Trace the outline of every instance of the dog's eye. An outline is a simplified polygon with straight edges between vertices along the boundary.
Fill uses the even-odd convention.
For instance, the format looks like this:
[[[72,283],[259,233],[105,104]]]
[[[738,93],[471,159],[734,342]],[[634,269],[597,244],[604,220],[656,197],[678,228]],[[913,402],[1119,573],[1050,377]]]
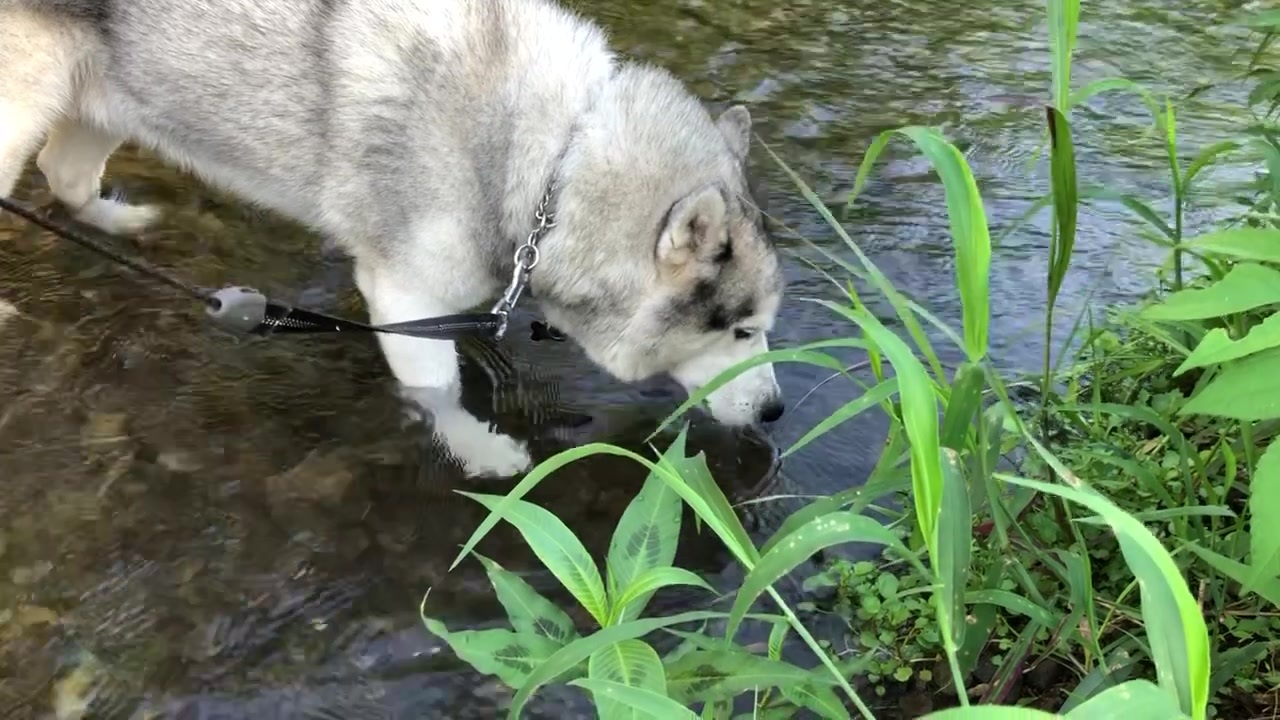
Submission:
[[[736,328],[734,331],[734,336],[736,340],[745,340],[750,338],[754,335],[754,331],[752,330],[741,328]]]

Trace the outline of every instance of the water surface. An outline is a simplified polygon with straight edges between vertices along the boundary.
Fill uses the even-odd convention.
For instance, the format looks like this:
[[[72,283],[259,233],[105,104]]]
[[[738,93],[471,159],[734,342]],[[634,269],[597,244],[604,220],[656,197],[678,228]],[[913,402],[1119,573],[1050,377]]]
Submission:
[[[403,417],[373,338],[326,337],[241,341],[212,330],[192,305],[8,217],[0,217],[0,298],[17,310],[0,333],[0,719],[86,716],[100,718],[493,718],[507,693],[459,664],[417,621],[417,605],[430,587],[432,612],[453,627],[484,626],[500,617],[478,562],[445,572],[483,512],[453,489],[500,492],[507,486],[465,485]],[[747,102],[762,138],[825,197],[847,193],[862,153],[877,132],[909,122],[942,126],[967,152],[996,232],[1011,224],[1046,186],[1036,160],[1049,68],[1041,1],[937,4],[920,0],[819,3],[582,0],[576,6],[607,25],[621,50],[670,67],[715,106]],[[359,318],[362,310],[342,260],[325,255],[311,237],[136,153],[122,153],[108,168],[112,181],[171,212],[162,226],[128,248],[194,282],[255,284],[282,299]],[[496,406],[504,426],[533,437],[539,458],[585,435],[636,445],[676,400],[668,383],[622,386],[595,371],[572,346],[529,342],[517,333],[507,350],[522,369],[523,389],[502,388],[495,404],[483,371],[468,365],[468,403],[483,413]],[[1237,40],[1210,24],[1237,11],[1233,2],[1129,0],[1086,5],[1076,83],[1120,73],[1177,96],[1230,75]],[[846,228],[898,285],[949,321],[959,316],[942,194],[924,161],[899,144],[888,152]],[[757,487],[770,462],[763,449],[704,424],[694,434],[731,498],[829,493],[861,482],[879,452],[884,421],[871,415],[850,423],[786,461],[774,486]],[[1163,260],[1118,208],[1083,212],[1073,271],[1064,289],[1064,329],[1077,311],[1129,302],[1150,285],[1150,268]],[[1124,188],[1168,208],[1162,149],[1141,131],[1149,121],[1136,99],[1118,94],[1093,103],[1076,126],[1081,180]],[[1005,240],[992,261],[993,355],[1011,368],[1033,368],[1039,360],[1047,234],[1042,218]],[[599,551],[643,474],[623,461],[601,458],[566,469],[535,496]],[[788,296],[772,343],[783,347],[849,332],[805,297],[837,297],[822,274],[792,260]],[[784,246],[812,256],[790,233],[839,250],[839,242],[762,152],[756,154]],[[1192,149],[1221,138],[1240,92],[1213,91],[1181,103],[1180,137]],[[830,383],[792,410],[772,434],[783,447],[855,394],[846,384]],[[739,574],[708,537],[688,532],[680,560],[728,588]],[[548,588],[527,550],[503,527],[480,549]],[[825,377],[815,369],[787,364],[778,373],[792,403]],[[536,706],[538,716],[574,716],[583,710],[564,693],[547,693]],[[748,520],[766,535],[791,505],[759,505]],[[544,434],[527,421],[531,406],[558,428],[594,420],[572,432]],[[34,171],[19,196],[39,203],[49,199]],[[677,594],[658,605],[662,612],[685,608],[698,599]],[[1188,226],[1203,225],[1207,211],[1192,211]]]

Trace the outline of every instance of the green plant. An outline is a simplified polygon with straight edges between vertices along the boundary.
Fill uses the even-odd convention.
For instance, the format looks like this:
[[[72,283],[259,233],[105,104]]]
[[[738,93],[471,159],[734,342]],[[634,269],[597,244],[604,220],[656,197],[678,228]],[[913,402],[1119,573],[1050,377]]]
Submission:
[[[895,137],[907,138],[929,161],[942,182],[955,256],[963,325],[958,333],[896,289],[797,174],[766,148],[855,259],[815,246],[848,276],[830,279],[842,300],[812,299],[849,327],[851,336],[768,353],[731,368],[682,404],[654,435],[740,372],[763,362],[812,364],[851,381],[863,392],[787,449],[787,456],[860,413],[879,408],[890,420],[889,436],[868,486],[815,500],[795,512],[759,548],[751,541],[699,455],[687,455],[684,433],[654,461],[614,445],[593,444],[558,454],[539,465],[506,496],[470,495],[491,511],[454,562],[464,561],[498,522],[511,522],[597,626],[585,635],[544,599],[481,556],[513,628],[451,634],[439,621],[423,618],[465,660],[516,688],[511,717],[546,683],[568,683],[590,691],[602,718],[689,714],[699,704],[704,718],[728,717],[734,698],[751,695],[754,717],[786,717],[802,706],[824,717],[874,716],[856,686],[864,679],[877,694],[910,680],[936,683],[957,704],[926,718],[1057,717],[1010,701],[1020,678],[1028,669],[1053,662],[1067,671],[1064,696],[1039,705],[1068,717],[1207,718],[1224,687],[1269,688],[1280,679],[1256,663],[1280,648],[1275,625],[1256,603],[1280,593],[1280,536],[1267,516],[1280,488],[1279,393],[1268,394],[1280,362],[1275,226],[1280,148],[1264,116],[1242,137],[1210,145],[1182,165],[1172,104],[1123,79],[1106,79],[1072,92],[1069,73],[1080,9],[1078,0],[1049,0],[1054,102],[1045,109],[1051,190],[1025,216],[1052,207],[1044,362],[1034,402],[1016,399],[988,357],[990,235],[981,196],[964,156],[936,130],[910,126],[879,135],[862,161],[848,203],[855,203],[878,159]],[[1154,239],[1170,249],[1174,293],[1140,314],[1122,313],[1089,330],[1077,364],[1063,371],[1048,362],[1057,296],[1071,263],[1080,207],[1098,200],[1119,202],[1147,224]],[[1133,90],[1152,111],[1153,126],[1169,160],[1173,206],[1168,220],[1135,196],[1082,184],[1076,176],[1070,110],[1100,92]],[[522,497],[562,466],[597,452],[627,456],[651,472],[613,537],[603,575],[567,527]],[[672,566],[682,503],[716,535],[746,572],[727,609],[647,619],[643,613],[652,592],[675,583],[710,589],[700,578]],[[823,549],[848,542],[871,542],[886,548],[893,564],[832,565],[810,583],[837,586],[833,611],[850,618],[853,653],[816,639],[800,618],[809,605],[789,603],[773,585]],[[1232,230],[1186,239],[1184,214],[1205,169],[1229,155],[1251,158],[1266,168]],[[734,642],[747,618],[772,626],[764,655]],[[809,670],[781,661],[781,644],[793,632],[814,655],[817,666]],[[828,350],[864,350],[874,381],[861,383]],[[926,327],[961,349],[966,360],[948,376]],[[886,298],[906,336],[898,337],[862,300],[868,291]],[[906,512],[882,510],[887,526],[861,513],[885,494],[903,496]],[[1258,73],[1256,98],[1280,96],[1272,76]],[[1265,13],[1250,23],[1270,34],[1280,17]],[[995,668],[989,681],[970,682],[983,660]],[[680,641],[660,656],[653,633]],[[777,613],[752,613],[759,598],[768,597]],[[1202,262],[1206,277],[1192,276],[1188,257]],[[1205,624],[1204,609],[1223,621]]]

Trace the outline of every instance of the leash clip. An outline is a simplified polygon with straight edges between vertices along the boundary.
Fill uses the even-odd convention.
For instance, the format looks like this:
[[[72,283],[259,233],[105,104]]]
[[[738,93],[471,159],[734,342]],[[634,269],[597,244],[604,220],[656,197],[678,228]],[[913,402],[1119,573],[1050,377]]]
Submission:
[[[251,288],[240,286],[230,286],[217,291],[208,298],[206,312],[213,322],[224,329],[236,333],[251,334],[259,331],[266,321],[268,301],[263,294]]]

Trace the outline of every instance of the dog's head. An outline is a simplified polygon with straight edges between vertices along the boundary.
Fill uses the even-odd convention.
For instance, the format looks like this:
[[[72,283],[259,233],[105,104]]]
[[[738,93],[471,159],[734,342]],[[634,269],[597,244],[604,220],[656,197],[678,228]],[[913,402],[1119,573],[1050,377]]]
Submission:
[[[778,254],[765,229],[763,209],[746,176],[752,121],[746,108],[735,106],[716,119],[661,76],[652,75],[627,83],[627,92],[601,111],[605,116],[587,124],[580,151],[569,162],[570,175],[563,194],[559,236],[551,239],[543,266],[535,274],[535,290],[549,319],[582,346],[590,358],[620,380],[635,381],[666,372],[693,393],[725,370],[768,349],[767,335],[775,321],[784,285]],[[782,415],[783,401],[771,364],[760,364],[742,372],[707,398],[714,418],[731,426],[773,421]]]

